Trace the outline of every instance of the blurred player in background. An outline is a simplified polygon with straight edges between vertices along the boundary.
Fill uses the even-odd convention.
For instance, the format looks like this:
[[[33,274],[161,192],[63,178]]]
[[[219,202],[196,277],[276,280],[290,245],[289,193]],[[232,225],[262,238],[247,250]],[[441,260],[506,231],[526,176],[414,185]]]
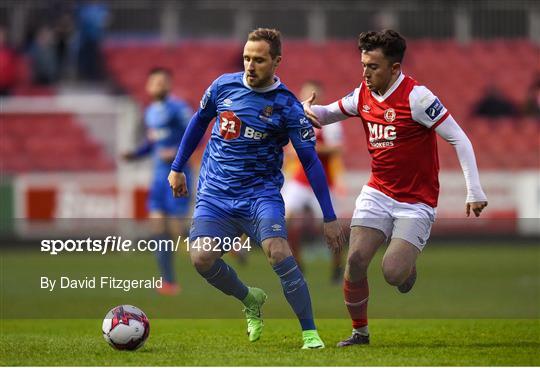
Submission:
[[[153,228],[153,238],[157,240],[164,240],[169,239],[185,232],[187,226],[185,218],[190,210],[190,198],[176,198],[171,194],[167,178],[179,144],[193,111],[185,102],[170,96],[172,75],[169,69],[158,67],[150,70],[146,86],[146,91],[153,101],[150,106],[146,109],[144,118],[146,130],[146,140],[136,151],[122,155],[126,160],[136,160],[149,154],[153,154],[154,166],[153,179],[150,185],[148,201],[147,205]],[[166,295],[176,295],[180,290],[180,286],[176,280],[173,261],[174,255],[173,251],[161,250],[156,253],[158,264],[163,281],[163,287],[157,291]],[[187,164],[184,172],[188,178],[186,182],[190,183],[191,172]]]
[[[201,165],[197,197],[190,236],[191,241],[190,256],[195,268],[210,284],[228,295],[232,295],[244,304],[247,320],[249,341],[258,341],[262,332],[261,308],[267,297],[263,290],[246,286],[237,276],[236,271],[222,260],[223,246],[233,238],[245,233],[262,247],[275,272],[279,276],[285,296],[299,320],[302,329],[303,349],[317,349],[325,347],[315,327],[308,287],[287,243],[284,205],[280,192],[283,182],[281,170],[283,159],[283,147],[291,140],[319,201],[325,221],[324,231],[328,245],[337,251],[346,239],[334,212],[323,168],[315,150],[315,132],[305,116],[301,104],[274,74],[281,60],[281,40],[279,31],[271,29],[257,29],[249,34],[243,53],[244,72],[222,75],[212,83],[203,96],[199,109],[190,122],[169,175],[169,181],[175,196],[187,195],[184,172],[185,164],[202,138],[210,122],[217,116]],[[201,244],[211,244],[211,249],[205,248]],[[216,245],[221,251],[214,251]]]
[[[317,234],[318,227],[313,220],[322,216],[315,196],[303,169],[295,161],[290,178],[285,183],[282,192],[286,210],[288,238],[292,253],[300,267],[304,271],[301,253],[302,243],[306,235]],[[340,165],[342,146],[342,125],[338,122],[334,124],[328,125],[316,130],[316,151],[325,171],[329,188],[333,190],[335,186]],[[305,82],[299,93],[300,100],[307,100],[313,91],[317,94],[318,99],[324,101],[322,85],[316,80]],[[341,265],[341,252],[332,252],[332,282],[340,282],[343,271]]]
[[[416,280],[416,259],[426,244],[435,218],[439,189],[438,173],[439,169],[436,134],[455,147],[465,177],[467,192],[465,208],[467,216],[472,212],[478,217],[487,204],[487,199],[481,187],[473,148],[468,138],[437,97],[428,89],[402,73],[401,64],[406,48],[406,41],[395,31],[388,30],[380,32],[367,32],[360,34],[358,43],[363,69],[363,81],[352,93],[327,106],[311,106],[314,95],[303,103],[306,114],[316,124],[330,124],[353,116],[360,117],[365,130],[371,161],[371,178],[358,197],[351,224],[351,234],[345,274],[344,289],[345,302],[352,320],[353,332],[351,337],[339,343],[339,347],[369,343],[367,308],[369,293],[367,274],[368,267],[378,248],[389,239],[391,239],[383,258],[382,269],[386,281],[403,293],[410,291]]]

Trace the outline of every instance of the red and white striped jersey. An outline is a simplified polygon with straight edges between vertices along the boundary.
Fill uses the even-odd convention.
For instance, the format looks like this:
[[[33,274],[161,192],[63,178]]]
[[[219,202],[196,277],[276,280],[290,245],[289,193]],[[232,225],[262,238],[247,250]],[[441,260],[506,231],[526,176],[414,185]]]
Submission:
[[[427,88],[418,84],[414,79],[402,74],[383,96],[370,91],[363,83],[350,94],[337,102],[341,111],[345,116],[357,116],[361,118],[366,135],[368,150],[371,156],[371,175],[368,185],[401,202],[410,203],[423,203],[436,208],[439,191],[438,175],[439,168],[435,128],[447,118],[449,113],[436,96]]]

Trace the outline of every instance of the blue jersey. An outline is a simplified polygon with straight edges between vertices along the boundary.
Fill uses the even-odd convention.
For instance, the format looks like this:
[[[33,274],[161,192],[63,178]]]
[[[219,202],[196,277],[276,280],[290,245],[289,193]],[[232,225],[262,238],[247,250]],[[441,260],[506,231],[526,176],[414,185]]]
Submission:
[[[212,133],[204,154],[199,177],[198,195],[205,194],[229,198],[250,198],[264,196],[279,196],[283,181],[281,170],[283,162],[283,147],[291,140],[295,148],[315,147],[315,135],[311,124],[305,116],[301,103],[297,99],[277,78],[274,84],[266,88],[256,89],[249,87],[244,78],[244,72],[223,75],[214,81],[202,98],[199,112],[202,117],[208,119],[217,117],[212,129]]]
[[[160,151],[165,149],[169,150],[174,149],[176,150],[183,136],[191,116],[192,112],[188,105],[182,101],[169,97],[163,101],[157,101],[153,103],[146,109],[145,116],[145,124],[147,132],[147,141],[145,145],[138,150],[139,154],[152,153],[154,164],[154,173],[152,181],[149,188],[149,193],[147,205],[150,212],[160,212],[168,215],[177,216],[184,216],[188,213],[190,206],[190,202],[189,198],[174,198],[171,193],[167,179],[170,168],[170,160],[164,160],[160,155]],[[190,171],[186,170],[189,184],[190,178]]]
[[[162,101],[157,101],[152,103],[145,111],[145,123],[147,130],[147,139],[150,144],[154,162],[154,171],[160,175],[164,172],[168,173],[170,169],[170,161],[164,160],[160,157],[160,150],[165,149],[177,149],[193,112],[186,103],[180,100],[169,97]]]

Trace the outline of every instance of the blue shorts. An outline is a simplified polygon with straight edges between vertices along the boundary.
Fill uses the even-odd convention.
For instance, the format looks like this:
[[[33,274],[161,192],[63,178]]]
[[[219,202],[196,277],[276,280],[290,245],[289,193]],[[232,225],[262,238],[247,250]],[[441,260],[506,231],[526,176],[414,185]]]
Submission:
[[[165,214],[165,215],[177,217],[187,217],[189,213],[191,201],[190,197],[175,198],[173,195],[167,179],[168,171],[165,175],[165,173],[156,174],[153,181],[150,186],[147,204],[148,212],[160,212]],[[190,180],[192,176],[186,172],[186,176],[188,184],[188,189],[191,190]]]
[[[245,234],[260,245],[267,238],[279,237],[287,239],[287,232],[285,224],[285,212],[283,198],[279,194],[275,196],[265,196],[249,199],[227,199],[206,195],[200,195],[196,201],[190,233],[190,241],[202,237],[234,238]]]

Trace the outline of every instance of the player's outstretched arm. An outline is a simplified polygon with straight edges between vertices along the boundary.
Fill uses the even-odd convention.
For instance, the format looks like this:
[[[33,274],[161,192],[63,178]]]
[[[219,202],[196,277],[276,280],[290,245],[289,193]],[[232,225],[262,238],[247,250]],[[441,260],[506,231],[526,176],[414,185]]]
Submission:
[[[213,117],[202,116],[199,111],[194,114],[184,134],[174,161],[171,166],[171,171],[168,178],[174,197],[187,196],[188,194],[185,176],[182,172],[185,165],[202,139],[210,122]]]
[[[295,148],[297,153],[308,179],[322,210],[324,219],[324,229],[325,239],[330,249],[334,252],[339,252],[342,248],[346,241],[345,235],[335,214],[332,203],[325,173],[321,163],[313,147]]]
[[[317,92],[313,91],[310,97],[302,102],[302,104],[304,111],[305,115],[309,118],[312,123],[312,125],[319,129],[323,127],[317,115],[314,111],[313,112],[312,105],[316,98],[316,93]]]
[[[357,104],[357,97],[356,91],[351,94],[338,101],[336,101],[328,105],[312,105],[316,97],[316,93],[312,91],[312,95],[306,100],[302,101],[302,105],[305,114],[310,120],[315,127],[320,128],[325,125],[335,123],[356,115],[355,107]]]
[[[152,151],[153,147],[153,143],[149,140],[145,140],[142,144],[133,151],[129,152],[125,152],[121,154],[122,159],[129,161],[136,160],[141,158],[147,155]]]
[[[476,161],[472,144],[466,135],[450,114],[443,123],[436,127],[435,131],[447,142],[454,146],[465,178],[467,189],[467,194],[465,210],[467,217],[470,216],[471,210],[477,218],[488,204],[487,198],[481,187]]]

